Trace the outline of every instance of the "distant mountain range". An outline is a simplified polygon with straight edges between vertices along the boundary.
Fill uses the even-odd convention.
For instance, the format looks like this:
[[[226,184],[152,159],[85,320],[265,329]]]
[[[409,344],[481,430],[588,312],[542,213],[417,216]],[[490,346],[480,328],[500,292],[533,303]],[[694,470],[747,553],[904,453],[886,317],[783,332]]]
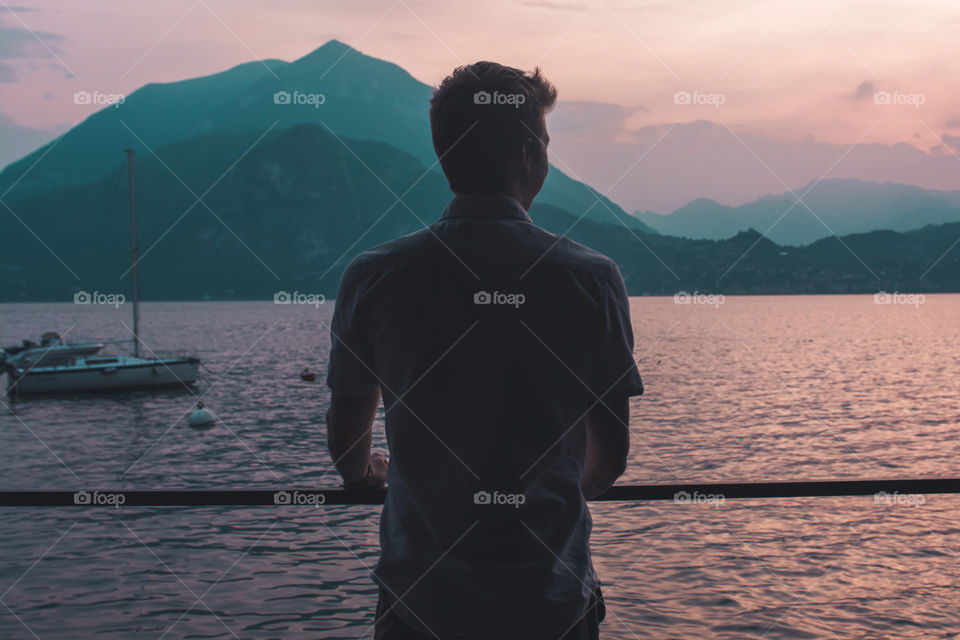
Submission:
[[[137,182],[142,289],[145,299],[267,299],[280,290],[335,294],[344,265],[360,250],[422,227],[437,218],[450,196],[442,174],[427,171],[414,156],[384,143],[336,137],[320,125],[303,124],[281,131],[199,135],[158,149],[157,156],[138,160]],[[673,294],[679,291],[738,293],[809,293],[898,291],[960,291],[960,251],[949,250],[960,234],[960,224],[942,225],[908,233],[878,232],[822,240],[800,249],[782,248],[752,229],[723,241],[687,239],[628,231],[623,227],[579,218],[571,212],[539,201],[530,210],[535,223],[606,253],[619,264],[631,294]],[[129,267],[126,170],[119,168],[95,182],[62,187],[16,200],[12,206],[20,220],[0,215],[4,248],[0,258],[0,301],[71,300],[74,291],[130,292],[124,275]],[[397,204],[393,194],[404,194],[404,204]],[[201,205],[193,194],[205,194]],[[177,177],[167,169],[177,165]]]
[[[959,188],[956,153],[960,151],[960,117],[947,122],[916,122],[915,137],[909,142],[890,144],[864,141],[852,144],[863,131],[847,131],[849,139],[830,142],[786,128],[777,134],[749,124],[729,126],[722,110],[716,112],[717,121],[698,119],[693,121],[655,122],[640,127],[640,122],[650,122],[655,110],[592,102],[561,101],[548,118],[553,156],[573,176],[603,190],[606,195],[628,209],[667,214],[702,196],[735,207],[765,195],[798,188],[822,177],[856,179],[878,183],[894,182],[947,191]],[[880,121],[889,116],[881,108],[873,114]],[[864,112],[864,127],[874,117]]]
[[[137,185],[142,291],[145,299],[269,299],[279,290],[334,294],[344,266],[359,251],[435,221],[451,196],[442,173],[435,170],[426,115],[429,89],[392,64],[369,58],[334,41],[293,63],[274,61],[242,65],[221,74],[163,85],[148,85],[128,96],[122,107],[105,109],[0,173],[0,192],[12,189],[4,200],[13,212],[0,209],[0,301],[71,301],[74,291],[129,292],[126,145],[137,149]],[[726,240],[693,240],[656,234],[589,187],[552,168],[548,182],[529,213],[538,224],[610,255],[620,266],[631,294],[672,294],[679,291],[737,293],[807,293],[899,291],[960,291],[960,251],[950,250],[960,234],[958,223],[903,233],[877,232],[825,239],[798,249],[781,247],[755,230],[730,233]],[[276,91],[324,94],[320,107],[274,102]],[[932,200],[921,203],[936,218],[939,205]]]
[[[908,185],[889,183],[882,184],[850,179],[830,179],[810,184],[791,193],[765,196],[739,207],[728,207],[708,199],[698,199],[667,215],[660,215],[650,212],[637,213],[638,217],[650,226],[665,234],[696,239],[725,239],[751,228],[759,230],[776,243],[788,245],[804,245],[829,236],[862,233],[880,229],[905,231],[933,224],[960,222],[960,191],[934,191]]]

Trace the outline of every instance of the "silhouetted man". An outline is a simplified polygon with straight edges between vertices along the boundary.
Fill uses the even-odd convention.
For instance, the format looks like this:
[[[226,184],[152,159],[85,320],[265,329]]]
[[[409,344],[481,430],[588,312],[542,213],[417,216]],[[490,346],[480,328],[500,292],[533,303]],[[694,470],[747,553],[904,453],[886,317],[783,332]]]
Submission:
[[[346,487],[379,487],[390,481],[380,525],[381,557],[372,574],[380,587],[375,638],[508,639],[596,638],[605,610],[589,547],[592,520],[585,499],[605,492],[624,471],[629,447],[628,398],[644,392],[633,356],[633,338],[625,287],[619,270],[608,257],[535,226],[527,212],[548,174],[546,114],[556,102],[556,90],[536,69],[532,74],[487,61],[456,69],[434,92],[429,112],[434,146],[454,197],[434,225],[361,253],[345,269],[332,321],[328,385],[333,392],[327,417],[329,448]],[[382,391],[390,459],[371,454],[371,429]]]

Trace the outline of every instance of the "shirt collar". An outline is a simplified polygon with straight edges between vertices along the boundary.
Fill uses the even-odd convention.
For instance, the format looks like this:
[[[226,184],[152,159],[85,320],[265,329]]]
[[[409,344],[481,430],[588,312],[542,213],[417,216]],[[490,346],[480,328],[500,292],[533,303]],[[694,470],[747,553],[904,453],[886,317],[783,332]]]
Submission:
[[[466,194],[455,196],[446,207],[440,219],[444,220],[458,218],[477,218],[507,220],[518,220],[533,224],[532,219],[517,200],[509,196],[500,194]]]

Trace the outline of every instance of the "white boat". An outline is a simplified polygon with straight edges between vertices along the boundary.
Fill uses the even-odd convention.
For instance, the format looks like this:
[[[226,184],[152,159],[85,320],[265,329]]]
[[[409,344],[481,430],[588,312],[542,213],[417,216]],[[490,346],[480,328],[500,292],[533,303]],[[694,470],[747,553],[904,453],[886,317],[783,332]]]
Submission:
[[[133,355],[97,355],[105,343],[87,343],[65,344],[58,334],[51,332],[43,336],[41,345],[25,342],[23,346],[6,351],[0,350],[0,366],[8,374],[8,395],[122,390],[185,386],[196,382],[200,361],[195,357],[183,355],[171,358],[145,358],[140,356],[139,321],[139,285],[134,178],[134,151],[127,148],[129,168],[133,297]]]
[[[0,365],[4,362],[24,368],[56,363],[68,358],[79,356],[92,355],[102,350],[105,345],[101,342],[64,343],[60,335],[55,332],[47,332],[42,335],[39,344],[24,340],[22,345],[0,349]]]
[[[80,356],[63,360],[55,364],[22,368],[14,366],[8,369],[10,384],[8,391],[17,394],[38,394],[126,390],[184,386],[194,383],[197,378],[200,361],[194,357],[151,359],[125,355],[110,356]]]

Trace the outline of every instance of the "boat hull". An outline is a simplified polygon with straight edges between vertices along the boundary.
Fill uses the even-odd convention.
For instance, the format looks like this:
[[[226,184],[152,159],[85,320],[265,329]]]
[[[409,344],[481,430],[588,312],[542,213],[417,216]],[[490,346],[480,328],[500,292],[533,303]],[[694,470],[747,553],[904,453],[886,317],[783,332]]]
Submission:
[[[101,392],[121,390],[186,386],[194,383],[198,375],[199,360],[195,358],[178,358],[132,363],[120,363],[114,366],[92,367],[37,367],[27,370],[13,370],[9,372],[13,393],[25,395],[82,392]]]

